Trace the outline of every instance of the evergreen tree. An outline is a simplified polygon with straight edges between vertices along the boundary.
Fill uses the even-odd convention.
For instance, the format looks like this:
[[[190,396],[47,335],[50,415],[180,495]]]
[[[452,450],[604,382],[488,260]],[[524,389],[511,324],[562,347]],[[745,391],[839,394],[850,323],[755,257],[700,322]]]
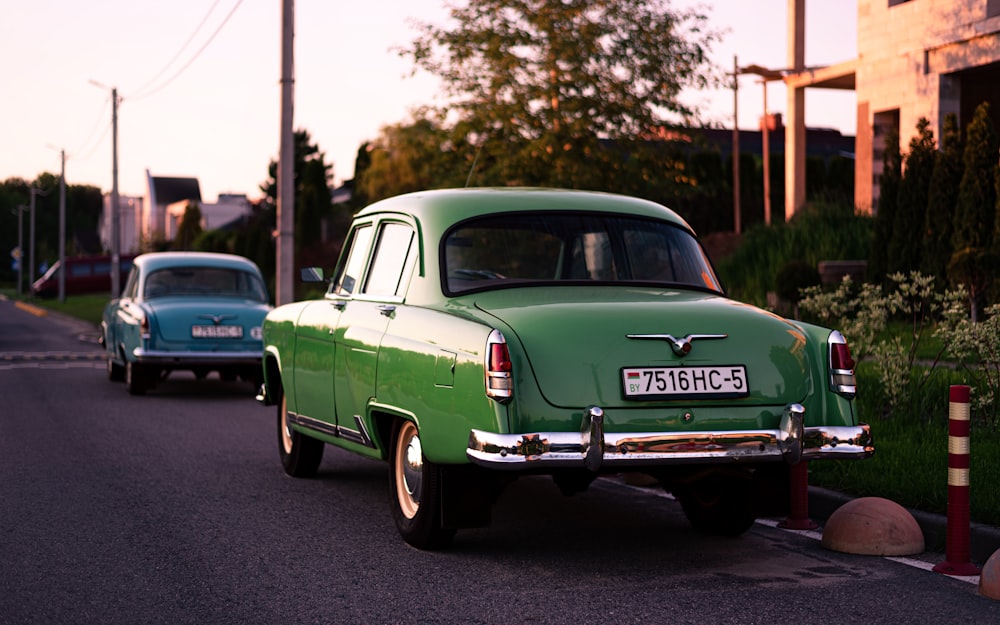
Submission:
[[[195,202],[189,202],[186,207],[172,244],[172,249],[181,251],[192,250],[194,242],[202,232],[203,229],[201,224],[202,216],[199,205]]]
[[[985,102],[978,106],[967,129],[963,157],[964,169],[959,188],[952,240],[954,251],[948,266],[948,275],[953,282],[964,285],[969,292],[971,316],[974,321],[978,319],[985,294],[988,290],[997,266],[997,257],[992,250],[992,237],[996,211],[996,197],[997,138],[989,113],[989,104]]]
[[[967,129],[963,158],[964,169],[959,188],[954,225],[953,246],[956,251],[968,248],[984,249],[991,247],[996,208],[995,170],[997,166],[998,140],[989,113],[989,104],[985,102],[978,106]]]
[[[880,179],[880,190],[875,219],[874,234],[867,272],[870,283],[881,284],[885,282],[889,267],[888,251],[894,225],[901,179],[901,159],[898,129],[890,127],[886,135],[883,157],[883,169]]]
[[[961,133],[958,128],[957,115],[950,113],[945,116],[941,133],[941,149],[936,155],[928,193],[928,202],[923,241],[924,254],[921,269],[923,273],[934,277],[937,288],[944,288],[947,284],[947,266],[953,250],[952,243],[953,221],[955,217],[956,201],[963,170]]]
[[[920,268],[923,236],[929,193],[929,185],[933,170],[936,152],[936,143],[927,118],[920,118],[917,124],[917,134],[911,139],[908,152],[905,158],[905,168],[899,185],[898,198],[891,237],[889,241],[889,253],[887,267],[889,273],[916,271]]]

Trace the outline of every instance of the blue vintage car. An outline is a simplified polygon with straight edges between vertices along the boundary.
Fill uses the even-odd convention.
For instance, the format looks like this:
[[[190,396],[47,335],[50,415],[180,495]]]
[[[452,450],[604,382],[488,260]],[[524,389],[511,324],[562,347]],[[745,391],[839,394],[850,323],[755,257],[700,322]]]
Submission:
[[[108,378],[113,381],[124,381],[129,394],[142,394],[175,370],[191,370],[199,379],[216,370],[223,379],[240,378],[257,384],[261,378],[262,322],[271,307],[264,280],[258,267],[247,258],[227,254],[184,252],[146,253],[136,258],[120,298],[110,301],[103,313],[101,342],[106,351]]]

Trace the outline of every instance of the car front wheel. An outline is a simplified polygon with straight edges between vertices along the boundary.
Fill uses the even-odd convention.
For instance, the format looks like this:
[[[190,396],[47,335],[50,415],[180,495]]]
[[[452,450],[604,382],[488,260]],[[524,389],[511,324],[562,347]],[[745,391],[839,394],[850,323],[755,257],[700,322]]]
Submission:
[[[441,520],[441,503],[442,495],[441,468],[424,457],[417,428],[413,421],[401,420],[394,425],[389,472],[389,487],[393,516],[400,534],[407,543],[417,548],[432,550],[446,547],[454,536],[456,530],[442,527]]]
[[[303,478],[314,476],[317,472],[323,456],[325,442],[305,435],[291,429],[288,421],[287,400],[283,394],[278,408],[277,427],[277,434],[280,460],[284,470],[290,476]]]

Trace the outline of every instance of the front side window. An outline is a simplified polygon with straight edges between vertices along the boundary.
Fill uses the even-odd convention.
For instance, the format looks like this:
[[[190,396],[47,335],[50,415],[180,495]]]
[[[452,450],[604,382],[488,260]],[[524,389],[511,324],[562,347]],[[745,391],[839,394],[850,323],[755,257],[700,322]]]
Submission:
[[[330,286],[330,292],[337,295],[348,296],[355,292],[366,263],[372,236],[373,227],[369,224],[356,228],[351,236],[346,259],[341,265]]]
[[[651,283],[721,292],[721,287],[707,258],[694,236],[686,230],[671,223],[648,219],[598,214],[542,213],[514,213],[476,218],[459,224],[445,236],[442,247],[444,280],[447,292],[452,293],[529,284],[600,284]]]

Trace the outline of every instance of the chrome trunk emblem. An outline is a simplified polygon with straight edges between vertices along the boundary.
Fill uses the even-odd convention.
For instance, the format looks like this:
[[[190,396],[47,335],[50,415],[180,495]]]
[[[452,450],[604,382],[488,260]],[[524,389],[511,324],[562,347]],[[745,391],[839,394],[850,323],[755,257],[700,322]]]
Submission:
[[[728,337],[728,334],[690,334],[681,338],[676,338],[669,334],[629,334],[625,337],[632,339],[642,339],[665,340],[669,342],[675,354],[679,356],[684,356],[690,352],[692,348],[691,342],[695,340],[704,339],[724,339]]]

